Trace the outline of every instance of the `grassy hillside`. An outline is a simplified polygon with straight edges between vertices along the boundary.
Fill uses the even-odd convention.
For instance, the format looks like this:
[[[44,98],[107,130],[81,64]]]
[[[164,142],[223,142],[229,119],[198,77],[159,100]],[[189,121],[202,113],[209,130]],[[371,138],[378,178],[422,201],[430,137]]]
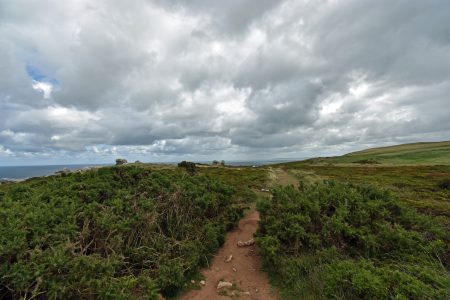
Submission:
[[[368,149],[366,150],[350,153],[339,157],[323,158],[309,160],[310,163],[331,163],[336,164],[349,163],[372,164],[416,165],[418,164],[425,165],[450,164],[450,141],[443,142],[421,143],[408,144],[386,147]]]
[[[168,297],[177,293],[218,248],[224,240],[224,235],[242,215],[242,202],[248,202],[250,197],[256,197],[245,188],[260,175],[257,170],[247,174],[242,172],[239,190],[215,177],[205,175],[206,171],[192,175],[179,168],[167,168],[157,169],[142,165],[101,168],[87,172],[32,179],[25,182],[0,186],[0,299],[20,298],[59,299],[157,299],[159,292]]]

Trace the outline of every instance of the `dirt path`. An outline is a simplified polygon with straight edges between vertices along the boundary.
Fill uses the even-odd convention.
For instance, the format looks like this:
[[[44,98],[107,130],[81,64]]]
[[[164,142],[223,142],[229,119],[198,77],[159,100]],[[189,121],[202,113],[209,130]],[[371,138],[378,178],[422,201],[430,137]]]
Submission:
[[[212,260],[210,268],[203,270],[202,274],[205,278],[205,285],[198,290],[193,290],[182,296],[180,300],[208,300],[238,298],[242,299],[273,300],[280,299],[276,292],[269,283],[267,274],[261,270],[262,265],[256,244],[248,247],[237,247],[238,241],[247,241],[253,238],[258,226],[259,214],[257,211],[253,210],[242,219],[241,219],[237,228],[227,234],[225,242],[223,246]],[[298,186],[298,179],[291,174],[280,168],[269,168],[269,175],[270,180],[269,185],[291,185]],[[219,281],[226,281],[234,284],[232,288],[218,290],[217,287]],[[232,255],[231,261],[225,261]],[[264,195],[270,195],[270,193],[263,192]]]
[[[261,260],[255,245],[247,247],[237,247],[238,241],[247,241],[253,238],[258,226],[259,216],[258,211],[251,211],[248,215],[241,219],[238,226],[226,236],[226,240],[223,246],[218,253],[212,260],[210,268],[203,271],[206,284],[199,290],[193,290],[181,297],[182,300],[198,300],[228,299],[232,298],[266,300],[279,299],[276,295],[269,283],[267,274],[261,270]],[[217,290],[218,282],[222,280],[235,284],[232,288]],[[225,262],[231,254],[233,258],[229,262]]]
[[[298,187],[299,183],[299,181],[295,176],[288,172],[280,168],[269,168],[269,177],[272,182],[273,185],[283,185],[281,186],[293,185],[294,187]]]

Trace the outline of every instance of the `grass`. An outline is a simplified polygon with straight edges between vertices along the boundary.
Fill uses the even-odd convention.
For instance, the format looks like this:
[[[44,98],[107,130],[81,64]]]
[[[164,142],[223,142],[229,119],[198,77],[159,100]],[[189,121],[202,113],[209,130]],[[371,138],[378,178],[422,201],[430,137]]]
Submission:
[[[370,184],[379,187],[388,189],[394,193],[401,201],[417,209],[422,212],[438,217],[446,224],[450,226],[450,190],[442,187],[441,184],[446,178],[450,178],[450,166],[382,166],[334,166],[304,165],[298,166],[289,165],[284,167],[299,179],[308,183],[315,182],[319,182],[324,179],[331,179],[358,184]]]
[[[225,183],[233,187],[236,191],[236,195],[242,203],[248,203],[255,202],[257,197],[254,191],[258,191],[265,187],[268,179],[268,175],[266,169],[262,168],[240,167],[204,166],[197,168],[199,173],[216,178]]]
[[[376,148],[350,153],[342,156],[325,158],[316,158],[305,161],[308,163],[315,164],[345,164],[372,161],[372,164],[405,165],[431,165],[450,164],[450,141],[443,142],[408,144],[388,147]]]
[[[448,149],[450,146],[450,141],[445,141],[441,142],[426,142],[406,144],[390,146],[384,147],[372,148],[347,154],[348,156],[363,155],[377,155],[381,154],[381,155],[390,153],[393,154],[404,153],[408,153],[420,151],[431,151],[444,149]]]

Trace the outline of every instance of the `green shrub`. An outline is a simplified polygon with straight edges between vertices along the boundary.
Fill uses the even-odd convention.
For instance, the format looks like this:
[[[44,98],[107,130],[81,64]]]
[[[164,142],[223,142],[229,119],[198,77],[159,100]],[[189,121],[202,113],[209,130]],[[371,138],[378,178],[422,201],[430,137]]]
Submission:
[[[275,189],[271,200],[266,199],[257,203],[261,218],[257,241],[263,257],[265,266],[285,291],[294,298],[383,299],[442,299],[450,297],[449,256],[449,239],[444,228],[427,217],[405,207],[389,192],[371,187],[350,185],[333,182],[326,183],[296,190],[293,186]]]
[[[197,172],[196,168],[196,164],[192,162],[185,161],[181,161],[183,162],[178,163],[178,167],[186,169],[187,172],[192,175],[196,173]]]
[[[381,164],[378,161],[372,158],[368,159],[364,159],[351,162],[353,163],[362,164]]]
[[[188,176],[178,170],[153,170],[138,166],[121,166],[94,170],[81,174],[69,174],[64,177],[49,177],[11,185],[2,185],[2,197],[0,203],[0,299],[38,297],[52,299],[59,298],[142,299],[157,299],[158,294],[175,295],[188,279],[198,271],[223,242],[225,233],[242,216],[242,210],[234,202],[234,189],[208,176]]]
[[[439,182],[439,186],[441,189],[450,190],[450,179],[444,179]]]

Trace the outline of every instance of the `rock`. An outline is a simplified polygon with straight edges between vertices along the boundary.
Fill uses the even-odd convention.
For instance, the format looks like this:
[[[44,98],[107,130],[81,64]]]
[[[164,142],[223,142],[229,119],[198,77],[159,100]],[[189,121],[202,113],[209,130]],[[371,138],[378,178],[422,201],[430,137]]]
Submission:
[[[219,281],[218,285],[217,286],[217,290],[219,290],[225,288],[230,288],[234,285],[230,282],[224,281]]]
[[[202,280],[199,282],[201,286],[205,286],[206,284],[207,283],[203,280]]]
[[[194,284],[195,284],[195,280],[191,280],[191,283]]]
[[[248,296],[250,296],[250,292],[248,291],[244,292],[241,294]]]
[[[116,165],[122,165],[127,163],[127,160],[125,159],[119,158],[117,159],[116,160]]]
[[[56,171],[54,174],[58,176],[64,176],[69,174],[70,173],[72,172],[69,169],[65,168],[62,170]]]
[[[231,253],[225,260],[225,262],[229,262],[233,259],[233,255]]]
[[[254,239],[250,239],[250,240],[242,242],[243,241],[238,241],[237,246],[240,247],[245,247],[250,246],[254,244],[255,244],[255,243]]]
[[[232,270],[235,272],[237,272],[237,269],[233,267]]]

